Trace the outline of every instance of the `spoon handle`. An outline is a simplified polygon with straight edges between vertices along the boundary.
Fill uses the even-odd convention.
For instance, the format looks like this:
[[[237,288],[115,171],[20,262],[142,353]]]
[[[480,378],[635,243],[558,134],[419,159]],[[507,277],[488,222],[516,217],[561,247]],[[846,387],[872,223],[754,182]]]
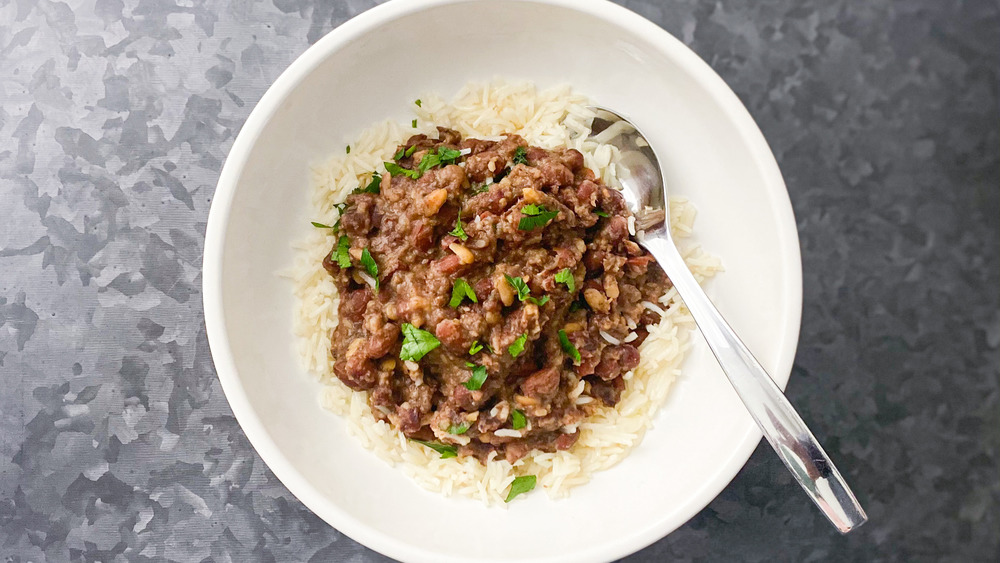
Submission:
[[[867,521],[867,516],[843,478],[804,422],[777,386],[718,311],[692,275],[672,240],[663,236],[648,236],[643,243],[663,268],[686,305],[717,359],[741,399],[771,445],[813,501],[841,533],[846,533]]]

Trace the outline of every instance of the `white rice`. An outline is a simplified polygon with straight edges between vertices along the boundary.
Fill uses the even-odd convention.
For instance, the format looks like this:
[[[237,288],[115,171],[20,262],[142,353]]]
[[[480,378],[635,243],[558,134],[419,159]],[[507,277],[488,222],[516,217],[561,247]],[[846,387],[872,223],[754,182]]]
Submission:
[[[339,298],[332,280],[321,264],[335,242],[329,229],[313,229],[308,236],[294,245],[295,263],[288,275],[294,280],[296,349],[304,367],[326,383],[322,404],[346,419],[348,432],[385,461],[400,468],[424,488],[448,495],[470,496],[489,504],[502,503],[509,485],[518,475],[536,474],[537,484],[553,497],[564,496],[572,488],[588,482],[593,473],[619,463],[640,441],[678,374],[695,324],[672,288],[656,303],[645,306],[661,315],[660,323],[648,326],[649,336],[639,348],[641,360],[638,368],[624,376],[628,384],[616,408],[597,407],[594,414],[579,425],[580,438],[569,451],[531,454],[512,465],[492,454],[485,466],[472,457],[443,459],[433,450],[409,441],[389,424],[375,419],[367,402],[367,393],[351,391],[331,373],[330,337],[337,324]],[[436,125],[451,127],[466,136],[497,138],[504,133],[518,133],[533,145],[545,148],[572,147],[583,153],[586,166],[595,170],[607,185],[619,187],[615,174],[618,151],[614,147],[586,139],[592,117],[587,98],[564,86],[540,91],[528,83],[497,82],[468,84],[449,102],[435,95],[422,96],[422,107],[414,106],[419,128],[388,121],[372,125],[350,143],[350,153],[339,153],[312,168],[311,220],[331,225],[339,218],[335,206],[355,188],[366,183],[372,170],[384,171],[383,161],[390,159],[396,146],[417,131],[436,137]],[[690,236],[696,210],[683,198],[670,198],[670,221],[675,237]],[[718,260],[689,245],[681,253],[700,282],[722,269]],[[578,405],[592,402],[582,380],[571,395]],[[519,431],[500,430],[512,436]]]

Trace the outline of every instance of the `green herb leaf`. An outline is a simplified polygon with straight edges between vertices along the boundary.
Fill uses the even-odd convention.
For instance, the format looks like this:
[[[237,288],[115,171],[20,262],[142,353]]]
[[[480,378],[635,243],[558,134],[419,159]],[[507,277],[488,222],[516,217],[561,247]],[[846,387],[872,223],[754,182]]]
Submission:
[[[446,445],[434,442],[430,442],[414,439],[409,439],[412,441],[420,444],[432,449],[440,454],[442,459],[452,458],[457,457],[457,447],[450,445]]]
[[[406,157],[410,157],[414,153],[417,148],[417,146],[416,145],[412,145],[406,149],[404,153],[405,158]]]
[[[519,430],[525,427],[527,423],[525,414],[519,410],[515,409],[511,411],[511,422],[513,430]]]
[[[551,211],[542,206],[538,206],[534,204],[529,204],[524,206],[521,210],[523,216],[520,220],[518,226],[518,230],[532,230],[543,227],[558,215],[558,211]]]
[[[360,261],[361,264],[369,275],[375,280],[375,290],[378,291],[379,289],[378,266],[367,248],[363,248],[362,255]]]
[[[320,228],[326,228],[330,229],[335,228],[330,226],[320,223],[314,221],[310,223],[315,227]]]
[[[440,346],[440,341],[431,333],[418,328],[408,323],[403,323],[401,328],[404,338],[399,356],[400,360],[405,361],[418,361],[431,351]]]
[[[470,423],[466,422],[461,423],[463,424],[455,425],[450,425],[448,429],[448,433],[456,435],[460,435],[466,433],[470,427]]]
[[[475,292],[471,286],[462,278],[457,278],[453,283],[453,287],[451,299],[448,305],[452,308],[457,308],[465,298],[467,298],[474,303],[479,303]]]
[[[572,271],[568,268],[566,268],[556,274],[554,278],[557,283],[562,283],[566,285],[570,293],[573,293],[575,290],[575,280]]]
[[[535,304],[540,307],[544,305],[549,301],[550,297],[546,295],[540,299],[533,297],[527,297],[526,300]]]
[[[420,99],[416,99],[414,103],[419,107],[423,106],[422,105],[422,100]]]
[[[487,379],[488,375],[486,368],[483,366],[472,364],[472,374],[469,380],[462,384],[463,386],[472,391],[479,390]]]
[[[421,174],[432,168],[455,163],[461,156],[460,151],[442,146],[439,146],[436,151],[429,151],[425,153],[417,167]]]
[[[584,305],[581,299],[578,299],[571,303],[569,308],[569,312],[574,312],[578,310],[583,309]]]
[[[350,154],[351,150],[351,146],[349,145],[347,145],[346,148],[346,154]]]
[[[377,172],[373,173],[371,181],[364,187],[359,187],[354,190],[352,194],[368,193],[373,194],[380,194],[381,175]]]
[[[403,148],[401,148],[394,154],[393,159],[393,160],[397,161],[401,160],[404,156],[407,149]]]
[[[417,126],[417,120],[415,117],[411,122],[411,126],[412,128],[416,128]]]
[[[349,252],[350,244],[349,238],[345,235],[339,237],[337,246],[331,255],[331,259],[336,261],[339,267],[343,269],[351,267],[351,261]]]
[[[515,358],[521,355],[524,351],[525,346],[527,339],[527,334],[522,334],[508,347],[508,351],[511,356]]]
[[[527,298],[530,293],[530,289],[521,277],[512,277],[505,274],[504,277],[506,282],[518,292],[518,300],[523,302]]]
[[[489,184],[484,183],[478,184],[473,184],[472,189],[473,195],[477,195],[489,191]]]
[[[468,236],[464,230],[461,218],[461,212],[460,212],[456,219],[456,225],[454,229],[447,234],[449,234],[458,238],[463,241],[467,241]]]
[[[469,351],[469,355],[474,355],[482,350],[483,350],[484,346],[476,339],[470,347]]]
[[[568,338],[567,333],[563,330],[559,330],[558,333],[560,344],[564,352],[568,354],[573,360],[575,365],[580,365],[581,361],[581,354]]]
[[[532,475],[518,476],[512,483],[508,495],[505,500],[505,503],[508,503],[516,497],[521,494],[529,492],[535,488],[537,480],[536,476]]]
[[[420,177],[421,173],[417,170],[411,170],[404,168],[393,162],[385,162],[384,164],[387,171],[393,176],[406,176],[412,179],[416,179]]]
[[[513,165],[520,164],[527,164],[527,160],[526,147],[520,146],[516,148],[512,161]]]
[[[600,217],[607,218],[610,216],[608,213],[602,210],[596,210],[595,209],[594,214]]]

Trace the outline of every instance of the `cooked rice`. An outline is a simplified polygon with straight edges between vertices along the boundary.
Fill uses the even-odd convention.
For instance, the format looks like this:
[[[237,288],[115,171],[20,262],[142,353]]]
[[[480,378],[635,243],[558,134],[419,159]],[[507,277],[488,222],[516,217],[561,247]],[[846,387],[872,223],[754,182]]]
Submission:
[[[531,454],[513,465],[492,455],[485,465],[471,457],[443,459],[433,450],[407,440],[404,435],[386,423],[375,419],[367,402],[367,393],[350,390],[333,375],[330,340],[337,323],[339,298],[331,276],[322,268],[322,260],[336,242],[329,229],[315,229],[295,246],[295,263],[288,275],[294,280],[296,349],[304,367],[327,384],[322,399],[324,406],[346,419],[348,432],[389,464],[400,467],[421,486],[434,491],[478,498],[488,504],[503,502],[507,488],[518,475],[532,474],[552,498],[565,496],[571,488],[586,483],[595,471],[606,469],[621,461],[640,441],[679,372],[695,323],[673,288],[647,309],[663,314],[660,323],[648,326],[649,336],[639,348],[641,361],[637,368],[624,376],[628,384],[616,408],[600,407],[579,426],[580,438],[569,451]],[[506,132],[519,134],[532,144],[543,148],[572,147],[584,153],[586,166],[595,170],[607,185],[617,187],[616,172],[617,148],[586,139],[593,114],[587,109],[588,99],[564,86],[541,91],[527,83],[470,83],[450,102],[436,96],[423,96],[421,107],[414,106],[418,129],[390,121],[375,124],[350,143],[350,154],[337,154],[312,169],[311,196],[311,219],[329,225],[339,218],[335,207],[374,170],[384,171],[383,161],[390,159],[397,145],[416,132],[436,137],[436,125],[451,127],[467,137],[496,138]],[[696,209],[683,198],[670,198],[670,221],[675,238],[690,236]],[[698,281],[704,281],[722,268],[718,260],[689,245],[681,252]],[[573,397],[579,405],[592,401],[582,380]]]

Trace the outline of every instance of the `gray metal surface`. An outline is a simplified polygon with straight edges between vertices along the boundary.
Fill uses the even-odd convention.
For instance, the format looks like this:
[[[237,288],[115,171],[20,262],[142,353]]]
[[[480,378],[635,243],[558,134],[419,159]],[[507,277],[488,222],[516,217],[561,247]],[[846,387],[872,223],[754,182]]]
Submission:
[[[164,0],[63,2],[20,0],[0,4],[0,526],[0,553],[9,561],[382,561],[305,510],[261,463],[233,418],[213,372],[202,319],[199,272],[205,221],[220,166],[239,127],[272,79],[312,42],[373,2],[278,0],[269,3]],[[719,1],[623,2],[668,29],[706,59],[746,103],[775,152],[790,191],[802,242],[805,298],[802,337],[787,394],[847,476],[872,520],[849,536],[839,536],[803,495],[765,443],[729,487],[690,523],[628,561],[912,561],[929,560],[994,561],[1000,553],[1000,435],[1000,17],[995,1]]]

